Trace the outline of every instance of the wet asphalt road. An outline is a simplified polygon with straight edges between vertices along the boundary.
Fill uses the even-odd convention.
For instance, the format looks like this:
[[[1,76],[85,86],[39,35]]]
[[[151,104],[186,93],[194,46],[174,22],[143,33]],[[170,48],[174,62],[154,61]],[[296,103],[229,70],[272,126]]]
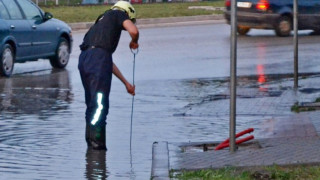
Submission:
[[[229,118],[227,114],[218,114],[207,109],[205,103],[215,100],[218,94],[228,92],[230,29],[228,25],[223,24],[177,27],[141,29],[140,49],[136,62],[136,94],[134,111],[132,152],[129,146],[130,134],[131,96],[127,94],[124,87],[117,78],[113,79],[110,103],[110,109],[107,121],[107,152],[92,152],[87,150],[84,138],[84,113],[85,109],[84,94],[77,68],[77,60],[80,52],[78,46],[84,35],[84,31],[74,32],[74,45],[70,63],[65,70],[52,70],[48,61],[43,60],[21,64],[16,64],[14,74],[10,79],[0,77],[0,167],[1,179],[106,179],[150,179],[152,143],[156,141],[182,142],[195,141],[212,141],[225,139],[228,135]],[[273,74],[273,82],[284,78],[288,78],[293,71],[293,39],[276,37],[273,31],[257,30],[238,38],[238,75],[243,77],[240,85],[256,85],[269,82],[268,75]],[[300,48],[300,72],[306,72],[317,73],[320,68],[320,36],[311,36],[309,31],[302,31],[299,38]],[[130,82],[132,75],[133,56],[128,48],[129,36],[124,32],[113,60]],[[259,122],[252,120],[258,118],[238,118],[237,130],[249,127],[259,128]]]

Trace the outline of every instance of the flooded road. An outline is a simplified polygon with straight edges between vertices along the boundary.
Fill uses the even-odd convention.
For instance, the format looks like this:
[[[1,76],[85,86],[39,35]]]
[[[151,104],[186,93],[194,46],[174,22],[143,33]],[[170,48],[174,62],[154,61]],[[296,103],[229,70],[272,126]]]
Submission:
[[[131,96],[127,94],[125,88],[118,79],[114,78],[110,98],[110,108],[107,120],[107,152],[95,151],[87,151],[84,135],[85,125],[84,114],[85,110],[84,93],[77,68],[77,62],[80,51],[78,47],[85,32],[74,32],[74,45],[70,63],[65,70],[52,70],[49,62],[44,60],[15,65],[14,75],[10,78],[0,78],[0,179],[138,179],[149,179],[151,170],[152,143],[156,141],[182,142],[209,141],[223,140],[228,136],[229,118],[228,110],[229,72],[230,26],[223,24],[179,27],[141,29],[140,51],[136,58],[136,93],[133,120],[133,134],[132,151],[130,151],[130,130]],[[239,85],[238,98],[242,98],[240,105],[247,103],[250,98],[276,98],[292,87],[293,55],[292,38],[277,38],[272,31],[251,31],[248,36],[238,38],[238,65]],[[319,36],[310,36],[308,31],[302,31],[300,35],[300,73],[317,73],[320,68]],[[244,113],[237,116],[237,130],[243,130],[249,127],[260,128],[261,124],[258,120],[292,113],[286,111],[290,105],[288,107],[276,108],[269,112],[263,111],[263,105],[252,115]],[[132,75],[133,56],[128,48],[129,36],[124,32],[113,60],[130,82]],[[249,88],[251,93],[241,90]]]

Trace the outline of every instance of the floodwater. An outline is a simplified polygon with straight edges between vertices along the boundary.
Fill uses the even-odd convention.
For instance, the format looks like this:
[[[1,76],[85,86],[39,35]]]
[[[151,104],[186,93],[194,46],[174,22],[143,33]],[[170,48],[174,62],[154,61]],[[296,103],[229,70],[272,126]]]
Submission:
[[[74,46],[70,63],[65,70],[52,70],[48,61],[43,60],[15,65],[15,74],[10,78],[0,78],[0,179],[146,179],[150,178],[151,171],[152,143],[156,141],[185,142],[224,140],[228,136],[229,118],[228,110],[229,74],[229,26],[221,24],[196,26],[146,29],[141,30],[140,50],[136,60],[136,95],[134,104],[132,146],[130,149],[130,136],[131,96],[126,93],[125,87],[114,77],[110,98],[110,109],[107,121],[107,152],[87,150],[84,135],[85,122],[84,117],[85,107],[83,90],[77,68],[77,59],[80,53],[78,46],[85,32],[74,32]],[[278,38],[268,31],[254,31],[247,36],[239,38],[239,58],[238,62],[239,86],[239,97],[248,99],[253,98],[271,97],[276,98],[285,90],[290,88],[290,84],[278,85],[290,79],[293,53],[290,38]],[[302,59],[301,72],[316,72],[319,68],[319,37],[312,37],[303,31],[301,43]],[[113,59],[126,77],[131,81],[133,56],[128,48],[129,36],[125,31]],[[241,130],[251,127],[259,129],[261,124],[257,119],[267,119],[273,116],[273,112],[257,113],[253,116],[245,113],[237,118],[237,129]],[[240,90],[250,88],[254,93]],[[281,115],[281,111],[277,111],[276,115]]]

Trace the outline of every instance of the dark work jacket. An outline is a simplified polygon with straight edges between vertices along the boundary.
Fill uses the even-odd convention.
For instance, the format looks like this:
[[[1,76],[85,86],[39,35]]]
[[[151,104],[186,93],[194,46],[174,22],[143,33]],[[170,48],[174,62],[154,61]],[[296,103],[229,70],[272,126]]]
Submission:
[[[93,46],[98,48],[102,48],[111,53],[113,53],[116,49],[120,38],[121,32],[123,29],[124,31],[123,22],[128,19],[129,19],[128,15],[123,11],[119,10],[109,10],[104,13],[104,14],[99,16],[95,23],[89,30],[86,34],[84,38],[83,42],[80,46],[81,50],[85,50]]]

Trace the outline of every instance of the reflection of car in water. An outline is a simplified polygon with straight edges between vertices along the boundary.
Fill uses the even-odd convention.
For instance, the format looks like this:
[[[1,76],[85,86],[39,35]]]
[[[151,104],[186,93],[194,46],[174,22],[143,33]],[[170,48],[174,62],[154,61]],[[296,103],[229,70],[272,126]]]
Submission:
[[[29,115],[33,114],[41,116],[47,113],[54,114],[60,110],[64,110],[68,109],[70,104],[72,100],[72,95],[70,87],[70,82],[67,70],[55,70],[50,73],[38,75],[32,75],[18,76],[10,78],[0,78],[0,108],[1,114],[10,114],[14,116],[18,116],[22,114]]]
[[[293,28],[293,0],[237,0],[237,10],[238,32],[239,34],[244,35],[248,33],[251,28],[260,29],[274,29],[276,34],[279,36],[289,36],[291,31]],[[298,28],[300,30],[309,29],[314,30],[316,34],[320,34],[320,0],[299,0],[298,3],[298,23],[299,21]],[[230,20],[231,0],[225,0],[226,7],[225,16],[230,25]]]
[[[11,76],[15,62],[23,62],[31,60],[36,60],[40,58],[49,58],[52,67],[57,68],[64,68],[68,63],[72,45],[71,28],[65,23],[57,19],[54,19],[50,13],[44,12],[30,0],[0,0],[0,71],[0,75],[5,76]]]

